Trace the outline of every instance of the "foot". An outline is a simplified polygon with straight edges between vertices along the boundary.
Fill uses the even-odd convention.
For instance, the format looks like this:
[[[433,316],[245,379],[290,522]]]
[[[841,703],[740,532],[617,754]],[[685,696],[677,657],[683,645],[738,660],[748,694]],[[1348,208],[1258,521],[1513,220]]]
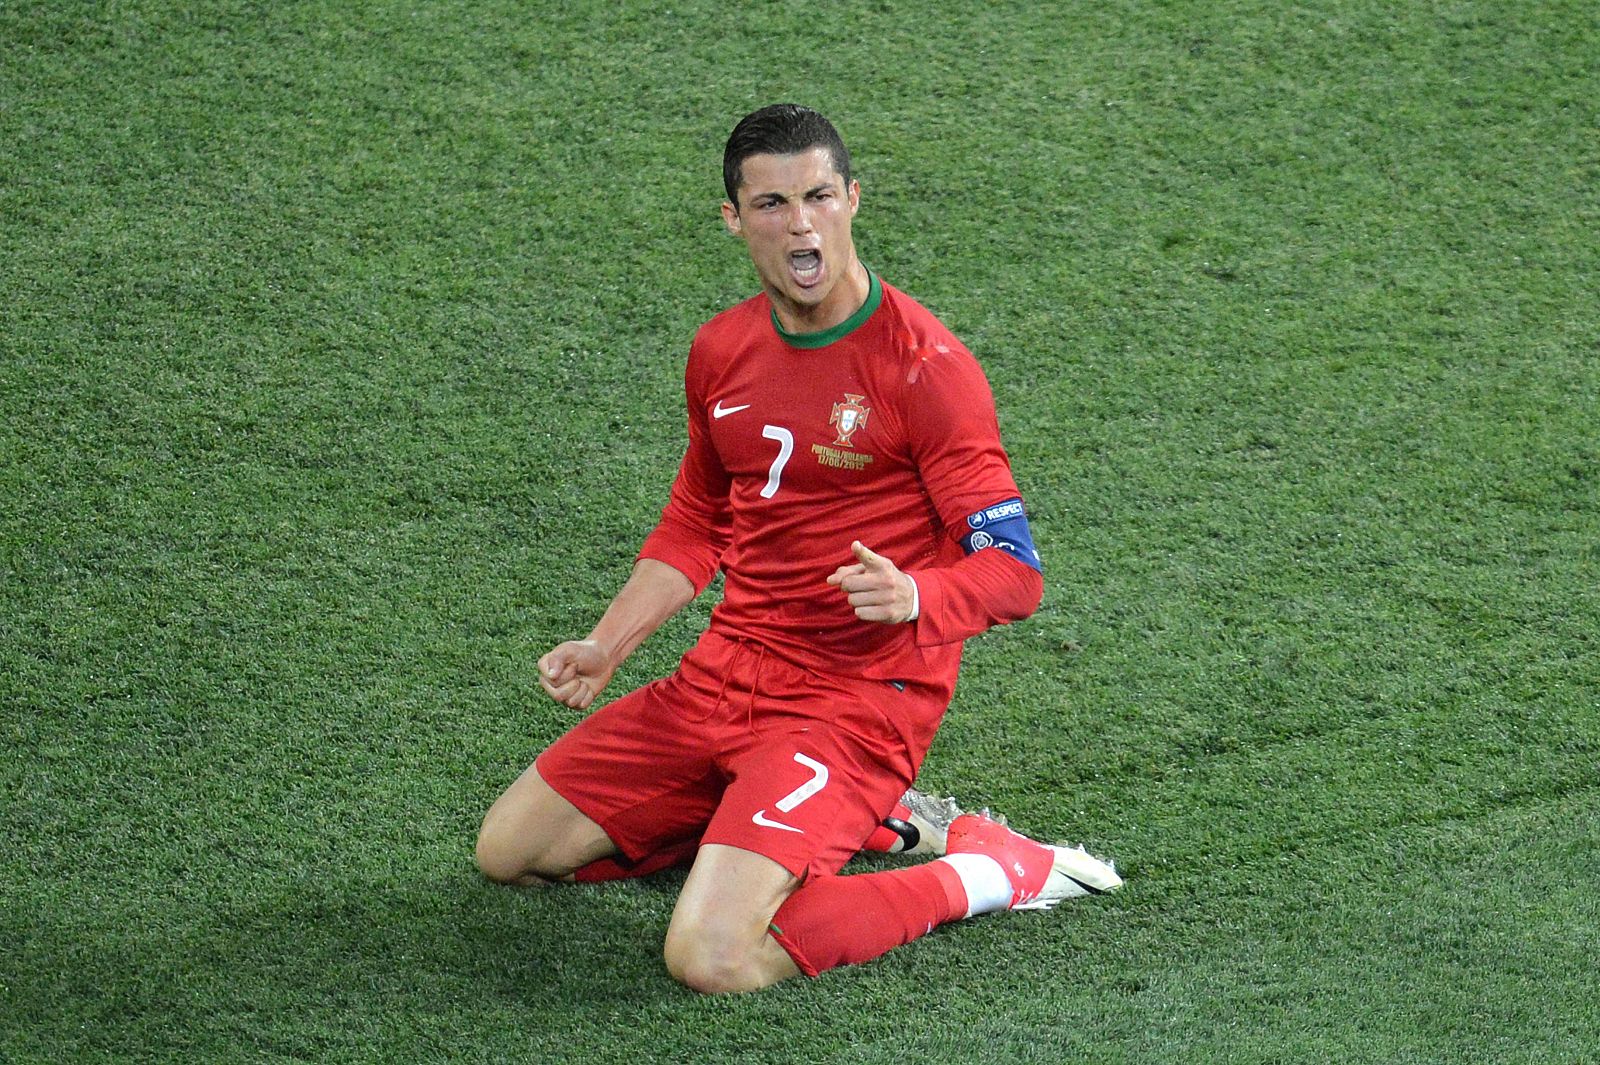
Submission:
[[[1011,830],[989,816],[981,814],[961,814],[948,825],[946,838],[948,854],[972,853],[988,856],[1000,865],[1012,887],[1011,910],[1049,909],[1065,899],[1114,891],[1123,884],[1113,864],[1091,856],[1082,847],[1072,848],[1039,843]]]
[[[895,808],[868,840],[864,849],[894,854],[941,856],[946,853],[946,839],[950,824],[964,813],[952,796],[941,799],[913,788],[907,790]],[[1006,823],[1003,815],[990,815],[1001,824]]]

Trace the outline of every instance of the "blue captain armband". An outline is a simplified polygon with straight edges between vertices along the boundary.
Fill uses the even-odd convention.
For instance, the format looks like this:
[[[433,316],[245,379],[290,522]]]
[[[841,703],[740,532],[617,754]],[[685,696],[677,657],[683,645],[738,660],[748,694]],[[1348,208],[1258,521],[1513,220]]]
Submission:
[[[1018,498],[1012,498],[974,513],[967,518],[968,533],[960,540],[967,555],[989,547],[996,547],[1006,551],[1019,561],[1042,573],[1042,564],[1031,535],[1022,500]]]

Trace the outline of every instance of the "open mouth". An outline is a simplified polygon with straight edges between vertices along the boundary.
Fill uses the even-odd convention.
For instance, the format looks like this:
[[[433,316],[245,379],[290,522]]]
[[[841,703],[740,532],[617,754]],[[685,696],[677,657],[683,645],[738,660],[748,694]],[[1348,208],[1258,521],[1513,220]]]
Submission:
[[[806,249],[789,253],[789,264],[796,281],[803,287],[810,287],[819,281],[822,273],[823,265],[820,251],[816,249]]]

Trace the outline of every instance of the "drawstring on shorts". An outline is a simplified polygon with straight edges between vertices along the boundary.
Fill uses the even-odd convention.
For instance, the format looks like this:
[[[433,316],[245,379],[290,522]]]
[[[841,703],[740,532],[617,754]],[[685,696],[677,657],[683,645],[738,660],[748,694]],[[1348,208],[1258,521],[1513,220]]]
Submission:
[[[747,731],[753,731],[753,714],[755,701],[757,696],[765,657],[765,645],[756,643],[757,653],[757,658],[752,678],[751,687],[746,710],[746,725]]]

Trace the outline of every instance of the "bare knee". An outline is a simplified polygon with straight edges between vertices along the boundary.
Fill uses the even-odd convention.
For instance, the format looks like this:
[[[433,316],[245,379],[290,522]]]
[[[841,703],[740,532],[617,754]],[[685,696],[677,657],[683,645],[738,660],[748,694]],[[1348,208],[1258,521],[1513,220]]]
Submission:
[[[475,859],[480,872],[488,879],[499,884],[534,886],[546,883],[560,876],[561,872],[552,873],[542,867],[541,856],[532,850],[525,839],[520,839],[497,823],[491,812],[480,829],[475,848]]]
[[[770,922],[786,898],[798,887],[799,880],[777,861],[759,854],[726,845],[708,844],[701,847],[676,906],[665,943],[664,956],[668,972],[681,983],[701,993],[714,994],[754,991],[800,973],[794,961],[769,933]]]
[[[496,801],[485,816],[476,843],[476,862],[485,877],[500,884],[534,885],[564,878],[580,867],[617,851],[615,846],[599,827],[541,779],[532,765]]]
[[[669,974],[677,981],[702,994],[723,994],[755,991],[776,981],[766,967],[760,963],[759,952],[725,938],[705,934],[692,930],[669,930],[664,950],[664,958]]]

